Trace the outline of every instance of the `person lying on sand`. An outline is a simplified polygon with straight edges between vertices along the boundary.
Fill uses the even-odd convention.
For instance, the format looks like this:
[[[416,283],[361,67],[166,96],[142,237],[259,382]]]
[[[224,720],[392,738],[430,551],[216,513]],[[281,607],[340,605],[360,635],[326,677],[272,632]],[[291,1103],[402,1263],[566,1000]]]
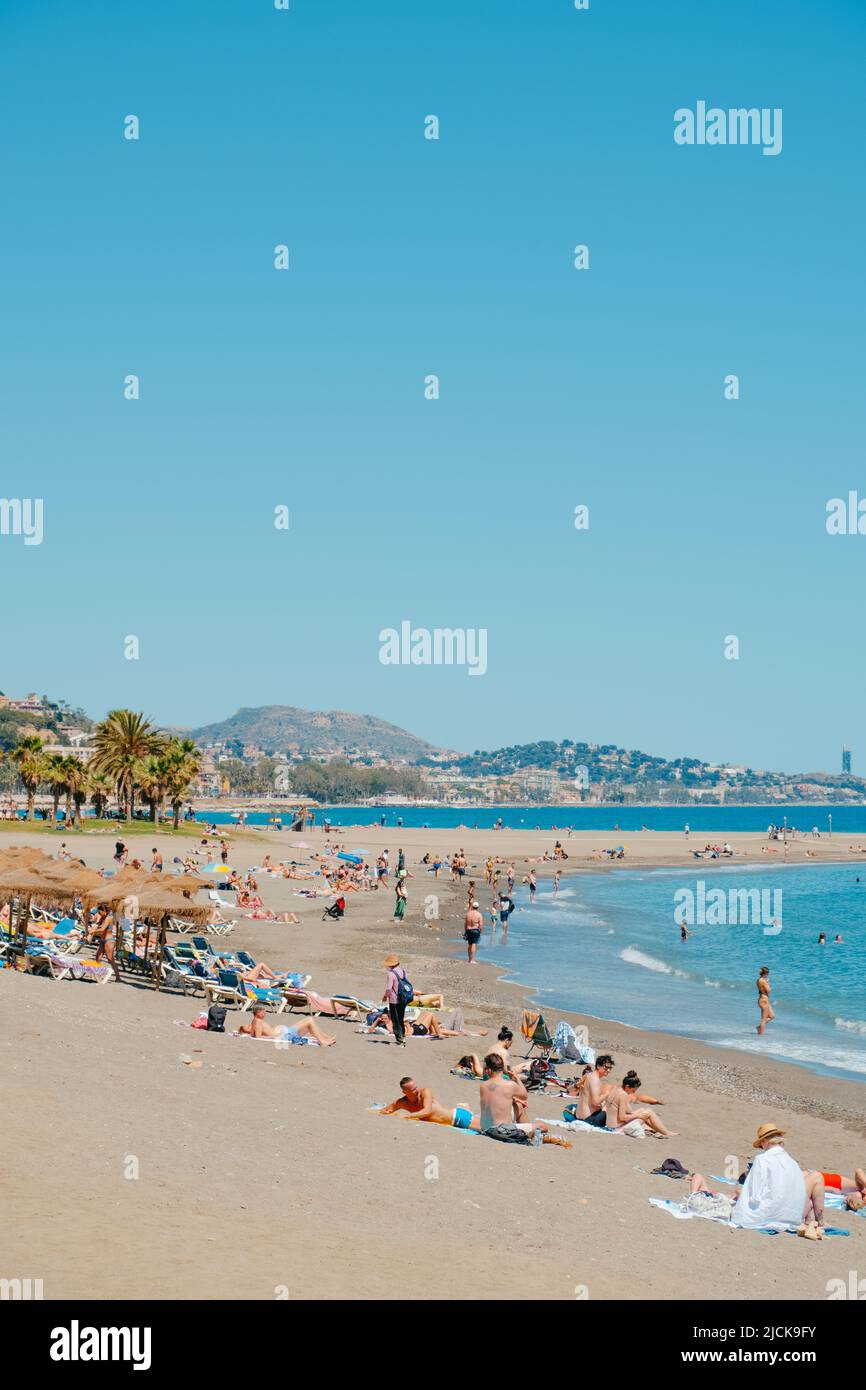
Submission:
[[[605,1118],[605,1127],[611,1130],[621,1130],[635,1120],[640,1121],[650,1133],[662,1137],[677,1137],[677,1132],[668,1130],[662,1122],[647,1109],[632,1109],[633,1103],[636,1099],[641,1083],[635,1072],[631,1069],[624,1078],[621,1085],[612,1088],[603,1103]]]
[[[253,1010],[253,1020],[248,1024],[241,1024],[238,1030],[239,1034],[285,1042],[310,1041],[322,1047],[328,1047],[336,1044],[336,1038],[326,1033],[311,1019],[300,1020],[293,1028],[283,1024],[275,1028],[265,1021],[265,1008],[260,1006]]]
[[[443,1105],[433,1095],[429,1087],[421,1087],[410,1077],[405,1077],[400,1080],[401,1097],[379,1111],[381,1115],[397,1114],[409,1119],[447,1125],[455,1128],[480,1130],[480,1120],[469,1108],[461,1106],[450,1108]]]
[[[505,1064],[499,1052],[487,1054],[484,1061],[487,1078],[480,1085],[480,1128],[485,1136],[501,1142],[538,1145],[543,1143],[571,1149],[571,1143],[550,1134],[547,1125],[540,1121],[529,1123],[525,1119],[528,1102],[528,1094],[522,1082],[504,1075]]]
[[[420,1012],[417,1018],[411,1021],[407,1020],[405,1025],[408,1036],[420,1037],[449,1038],[463,1035],[464,1030],[457,1030],[444,1027],[430,1010]],[[376,1010],[369,1015],[366,1031],[370,1033],[382,1029],[393,1034],[393,1026],[387,1010]]]
[[[824,1182],[825,1189],[838,1192],[845,1197],[845,1206],[852,1211],[858,1211],[866,1207],[866,1170],[858,1168],[851,1178],[835,1173],[821,1172],[820,1175]],[[805,1175],[808,1181],[809,1173],[807,1169]]]

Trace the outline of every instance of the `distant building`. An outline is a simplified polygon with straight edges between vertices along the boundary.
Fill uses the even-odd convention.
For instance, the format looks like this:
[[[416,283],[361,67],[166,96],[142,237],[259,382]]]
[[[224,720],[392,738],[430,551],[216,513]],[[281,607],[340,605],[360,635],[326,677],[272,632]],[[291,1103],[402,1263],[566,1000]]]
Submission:
[[[851,774],[852,770],[852,757],[850,749],[846,746],[843,745],[842,750],[842,765],[841,769],[843,774]]]

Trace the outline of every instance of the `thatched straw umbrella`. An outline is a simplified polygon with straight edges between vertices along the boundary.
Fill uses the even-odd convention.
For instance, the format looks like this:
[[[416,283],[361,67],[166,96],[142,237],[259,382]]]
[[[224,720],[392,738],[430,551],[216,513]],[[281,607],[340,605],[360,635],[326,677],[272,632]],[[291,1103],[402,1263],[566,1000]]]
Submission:
[[[71,906],[78,895],[75,888],[68,886],[59,879],[54,879],[40,866],[29,867],[22,863],[18,868],[9,868],[0,875],[0,898],[6,897],[11,901],[14,896],[19,900],[15,923],[15,935],[21,934],[20,952],[25,951],[32,902],[36,899],[49,905],[55,903]],[[12,930],[12,916],[10,907],[10,933]],[[57,861],[48,861],[55,866]]]
[[[160,988],[161,967],[169,918],[176,917],[202,926],[206,924],[210,913],[209,905],[194,903],[184,890],[177,891],[173,880],[161,881],[157,877],[157,882],[146,886],[137,896],[138,917],[147,923],[147,933],[145,943],[145,959],[148,951],[151,924],[157,926],[157,936],[154,966],[154,979],[156,991]]]

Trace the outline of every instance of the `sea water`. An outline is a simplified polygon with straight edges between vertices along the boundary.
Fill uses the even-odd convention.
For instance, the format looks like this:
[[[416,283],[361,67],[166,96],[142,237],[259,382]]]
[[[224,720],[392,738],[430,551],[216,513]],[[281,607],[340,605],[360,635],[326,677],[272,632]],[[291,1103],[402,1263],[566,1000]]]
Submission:
[[[508,976],[537,990],[539,1003],[550,1012],[567,1009],[643,1028],[689,1036],[723,1048],[736,1048],[796,1063],[823,1073],[866,1079],[866,864],[811,866],[712,867],[704,862],[699,868],[640,871],[621,869],[564,880],[554,898],[550,879],[542,880],[535,904],[529,905],[527,889],[519,888],[505,946],[497,929],[495,945],[487,926],[478,955],[508,969]],[[689,939],[683,943],[676,913],[676,891],[689,888],[697,897],[700,880],[708,894],[713,887],[769,890],[772,901],[781,903],[781,930],[765,932],[763,925],[689,926]],[[759,1038],[756,980],[760,966],[769,966],[776,1019]],[[487,919],[489,893],[485,887],[479,901]],[[828,945],[816,944],[823,930]]]

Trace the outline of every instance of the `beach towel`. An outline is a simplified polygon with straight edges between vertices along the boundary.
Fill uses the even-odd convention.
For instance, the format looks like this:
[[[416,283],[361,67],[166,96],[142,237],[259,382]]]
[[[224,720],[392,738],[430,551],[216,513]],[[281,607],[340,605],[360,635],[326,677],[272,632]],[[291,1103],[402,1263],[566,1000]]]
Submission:
[[[544,1119],[542,1122],[548,1125],[567,1129],[572,1131],[579,1130],[592,1133],[597,1135],[622,1136],[626,1131],[596,1127],[581,1120],[569,1119]]]
[[[766,1235],[775,1235],[783,1233],[796,1235],[798,1227],[794,1225],[742,1226],[725,1218],[706,1213],[688,1210],[684,1204],[661,1198],[652,1197],[648,1198],[650,1204],[666,1211],[677,1219],[684,1220],[695,1218],[709,1220],[727,1226],[731,1231],[751,1229]],[[850,1232],[842,1228],[824,1227],[824,1237],[849,1237]]]
[[[596,1060],[595,1050],[587,1044],[582,1044],[579,1040],[572,1025],[562,1019],[557,1026],[553,1041],[554,1050],[561,1059],[566,1060],[578,1061],[584,1064],[594,1065]]]
[[[521,1033],[528,1041],[532,1040],[537,1025],[542,1016],[540,1011],[527,1010],[523,1010],[521,1024]]]

